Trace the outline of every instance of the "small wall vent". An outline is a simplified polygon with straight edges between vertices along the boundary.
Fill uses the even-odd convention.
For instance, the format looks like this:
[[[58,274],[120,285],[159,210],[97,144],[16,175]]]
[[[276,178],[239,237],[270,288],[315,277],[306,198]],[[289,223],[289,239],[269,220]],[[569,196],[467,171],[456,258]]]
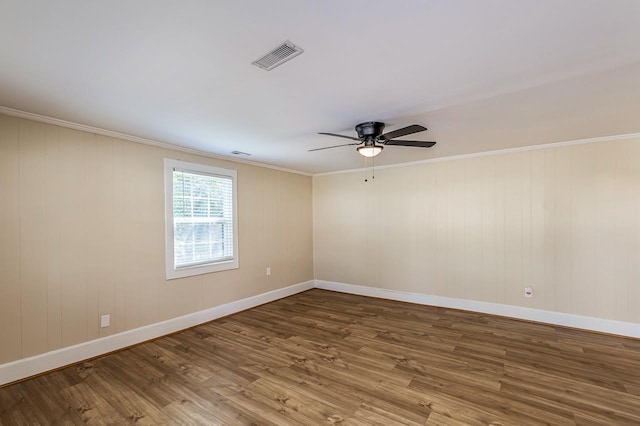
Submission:
[[[304,50],[287,40],[282,43],[263,56],[251,63],[258,67],[268,71],[303,53]]]

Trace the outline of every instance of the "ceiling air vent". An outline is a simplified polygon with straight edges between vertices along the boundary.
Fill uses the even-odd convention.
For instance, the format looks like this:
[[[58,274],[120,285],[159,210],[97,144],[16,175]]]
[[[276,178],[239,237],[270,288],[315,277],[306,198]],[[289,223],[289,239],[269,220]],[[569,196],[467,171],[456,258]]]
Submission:
[[[287,40],[282,43],[263,56],[252,63],[254,65],[268,71],[303,53],[304,50]]]

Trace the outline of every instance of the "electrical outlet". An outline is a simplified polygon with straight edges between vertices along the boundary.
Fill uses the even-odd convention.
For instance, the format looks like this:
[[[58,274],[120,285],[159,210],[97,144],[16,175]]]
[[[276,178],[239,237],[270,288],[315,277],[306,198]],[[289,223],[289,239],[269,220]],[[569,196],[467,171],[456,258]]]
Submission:
[[[110,315],[108,314],[101,316],[101,320],[100,327],[102,328],[109,327],[110,325]]]
[[[271,269],[272,268],[268,267],[266,269],[266,275],[269,276],[271,275]]]
[[[524,297],[527,298],[532,298],[533,296],[533,291],[532,287],[525,287],[524,292]]]

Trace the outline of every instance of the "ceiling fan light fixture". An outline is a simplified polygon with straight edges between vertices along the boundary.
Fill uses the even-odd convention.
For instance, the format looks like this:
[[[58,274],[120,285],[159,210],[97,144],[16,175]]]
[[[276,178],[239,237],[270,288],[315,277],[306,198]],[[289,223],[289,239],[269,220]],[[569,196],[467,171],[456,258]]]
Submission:
[[[383,146],[379,145],[365,145],[357,148],[357,151],[363,156],[369,158],[374,157],[381,153],[383,149]]]

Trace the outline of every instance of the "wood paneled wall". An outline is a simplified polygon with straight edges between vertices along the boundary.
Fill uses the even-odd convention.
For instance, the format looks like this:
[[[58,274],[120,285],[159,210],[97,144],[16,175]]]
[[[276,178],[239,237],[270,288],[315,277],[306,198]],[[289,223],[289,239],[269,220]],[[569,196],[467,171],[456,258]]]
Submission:
[[[312,279],[312,186],[310,177],[237,163],[196,156],[22,119],[0,115],[0,325],[0,364],[186,314]],[[238,170],[238,194],[240,269],[168,281],[164,274],[164,194],[163,161],[164,157],[204,163]],[[99,328],[99,316],[111,313],[112,326]],[[268,278],[264,270],[269,265],[273,274]]]
[[[362,173],[314,176],[314,263],[316,279],[450,297],[529,307],[621,321],[640,322],[640,140],[627,139],[518,152],[377,170],[374,178],[365,184]],[[526,286],[533,286],[534,298],[526,299],[523,295]]]

